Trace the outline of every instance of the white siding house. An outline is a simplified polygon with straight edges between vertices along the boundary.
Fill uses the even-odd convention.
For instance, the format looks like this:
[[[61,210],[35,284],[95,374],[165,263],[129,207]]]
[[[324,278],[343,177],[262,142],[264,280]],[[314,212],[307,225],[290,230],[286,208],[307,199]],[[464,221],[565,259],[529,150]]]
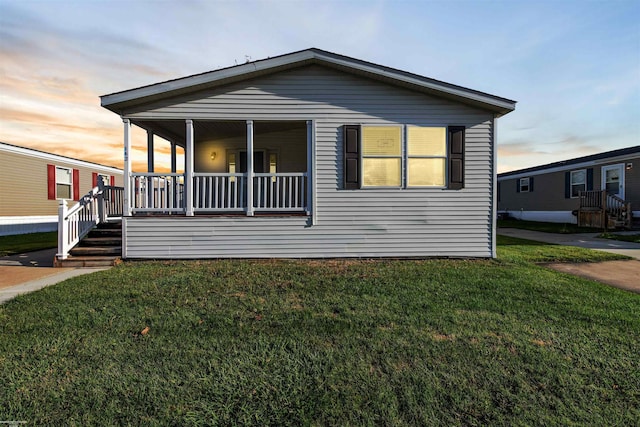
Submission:
[[[515,109],[514,101],[317,49],[307,50],[117,93],[101,97],[102,105],[123,118],[125,152],[130,152],[131,125],[146,129],[150,140],[156,134],[185,149],[185,173],[174,173],[134,172],[125,153],[125,203],[123,221],[123,258],[216,258],[429,257],[495,257],[495,176],[496,118]]]

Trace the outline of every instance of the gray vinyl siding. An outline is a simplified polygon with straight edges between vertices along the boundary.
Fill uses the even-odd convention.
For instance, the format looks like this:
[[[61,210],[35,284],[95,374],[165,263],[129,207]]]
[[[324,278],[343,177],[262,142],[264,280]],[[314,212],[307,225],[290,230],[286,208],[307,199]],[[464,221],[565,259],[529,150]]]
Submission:
[[[247,120],[314,120],[316,127],[316,226],[306,216],[259,216],[131,217],[124,220],[126,238],[125,256],[129,258],[160,258],[289,257],[293,258],[336,257],[491,257],[492,218],[491,191],[493,171],[492,142],[492,113],[318,66],[311,66],[227,86],[223,88],[146,106],[127,112],[126,117],[139,119]],[[465,188],[459,191],[426,188],[342,190],[342,126],[346,124],[389,124],[435,126],[466,125],[465,168]]]

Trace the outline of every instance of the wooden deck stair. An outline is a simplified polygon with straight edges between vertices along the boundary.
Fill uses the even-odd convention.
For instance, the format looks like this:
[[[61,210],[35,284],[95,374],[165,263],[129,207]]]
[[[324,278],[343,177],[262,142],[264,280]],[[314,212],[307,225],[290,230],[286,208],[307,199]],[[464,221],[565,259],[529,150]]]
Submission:
[[[578,211],[578,226],[608,229],[613,229],[620,228],[631,229],[633,221],[631,203],[601,190],[587,191],[580,193],[580,207]]]
[[[120,258],[122,254],[122,228],[121,221],[114,221],[100,224],[90,231],[88,235],[80,241],[78,245],[69,251],[69,256],[63,260],[56,259],[56,267],[89,267],[110,266],[114,265]]]

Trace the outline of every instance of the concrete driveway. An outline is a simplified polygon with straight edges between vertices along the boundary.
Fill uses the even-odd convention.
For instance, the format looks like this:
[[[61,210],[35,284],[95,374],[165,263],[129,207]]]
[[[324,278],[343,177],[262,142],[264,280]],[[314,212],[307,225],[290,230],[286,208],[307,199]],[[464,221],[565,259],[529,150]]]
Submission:
[[[547,243],[586,248],[624,255],[634,258],[633,260],[609,261],[594,263],[551,263],[545,265],[555,270],[597,281],[640,294],[640,244],[636,243],[597,238],[600,233],[559,234],[509,228],[499,228],[497,233],[501,235],[525,239]]]

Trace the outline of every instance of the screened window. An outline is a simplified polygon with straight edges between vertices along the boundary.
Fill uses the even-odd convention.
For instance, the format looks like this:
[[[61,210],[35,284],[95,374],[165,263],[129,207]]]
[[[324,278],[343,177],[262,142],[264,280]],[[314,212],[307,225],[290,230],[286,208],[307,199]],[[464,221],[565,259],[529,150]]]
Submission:
[[[520,192],[529,192],[530,190],[530,178],[526,177],[528,178],[520,178]]]
[[[582,191],[586,191],[586,170],[577,170],[571,172],[571,179],[570,183],[571,187],[571,198],[575,198],[579,197],[579,193]]]
[[[61,199],[72,199],[72,170],[67,168],[56,167],[56,198]]]
[[[442,127],[418,127],[412,126],[407,128],[407,186],[430,186],[441,187],[445,186],[446,179],[445,175],[446,171],[446,128]]]
[[[362,171],[363,187],[401,187],[402,154],[402,148],[401,127],[395,126],[366,126],[362,128]]]

